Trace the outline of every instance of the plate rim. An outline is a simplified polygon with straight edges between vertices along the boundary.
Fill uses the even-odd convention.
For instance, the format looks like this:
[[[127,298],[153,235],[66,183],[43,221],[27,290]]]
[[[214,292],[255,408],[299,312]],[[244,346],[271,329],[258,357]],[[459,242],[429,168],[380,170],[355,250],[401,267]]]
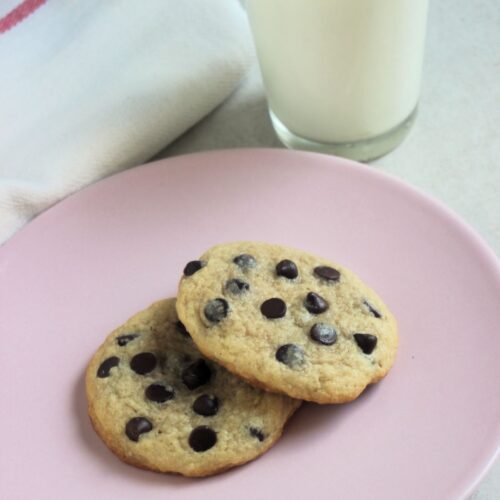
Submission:
[[[425,192],[422,188],[415,186],[392,174],[378,169],[376,164],[366,164],[337,156],[307,151],[276,148],[260,148],[244,147],[242,148],[226,148],[200,151],[152,160],[129,167],[105,177],[94,181],[57,201],[35,216],[5,241],[0,246],[0,255],[3,248],[9,246],[21,235],[30,228],[33,222],[58,209],[60,205],[70,199],[77,197],[103,183],[107,183],[120,176],[136,175],[139,170],[161,166],[171,161],[202,156],[222,154],[256,154],[301,155],[322,158],[328,161],[337,162],[341,168],[353,168],[362,174],[381,179],[419,198],[439,211],[450,221],[466,232],[481,248],[485,255],[490,258],[494,268],[496,267],[500,275],[500,260],[493,249],[486,240],[483,235],[453,209],[437,198]]]

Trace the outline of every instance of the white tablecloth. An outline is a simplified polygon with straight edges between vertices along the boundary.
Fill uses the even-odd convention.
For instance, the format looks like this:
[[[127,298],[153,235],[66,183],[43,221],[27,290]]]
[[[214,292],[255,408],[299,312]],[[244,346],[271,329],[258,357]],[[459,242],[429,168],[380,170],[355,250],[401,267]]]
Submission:
[[[227,98],[244,76],[252,49],[251,40],[245,13],[236,0],[190,0],[186,3],[175,0],[83,0],[0,0],[0,245],[34,216],[71,193],[109,175],[144,162],[196,123]],[[8,21],[17,13],[16,22]]]

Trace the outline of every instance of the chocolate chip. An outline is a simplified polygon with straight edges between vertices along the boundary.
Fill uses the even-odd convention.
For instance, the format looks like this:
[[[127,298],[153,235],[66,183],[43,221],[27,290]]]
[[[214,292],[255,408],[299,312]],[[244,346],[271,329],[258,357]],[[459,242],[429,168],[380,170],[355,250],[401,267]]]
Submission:
[[[204,416],[211,416],[216,415],[218,411],[219,405],[217,397],[210,395],[205,394],[198,397],[193,404],[193,410],[198,414]]]
[[[133,333],[135,334],[130,334],[122,335],[116,338],[116,341],[119,346],[124,346],[128,344],[131,341],[139,337],[139,333]]]
[[[208,302],[205,307],[204,310],[205,317],[212,323],[218,323],[226,317],[228,313],[229,306],[226,300],[222,298],[218,298]]]
[[[229,292],[233,294],[238,295],[242,294],[249,290],[250,287],[249,284],[239,279],[231,279],[226,282],[225,289]]]
[[[103,361],[99,367],[97,371],[97,377],[102,378],[106,378],[110,376],[110,372],[111,368],[118,366],[119,362],[120,361],[118,357],[114,356],[112,356]]]
[[[329,307],[328,302],[322,297],[318,294],[313,292],[309,292],[306,297],[304,301],[304,306],[310,313],[315,314],[319,314],[325,312]]]
[[[250,427],[249,431],[251,436],[257,438],[260,442],[264,441],[265,437],[261,429],[254,427]]]
[[[375,348],[377,344],[377,337],[371,334],[359,333],[355,333],[354,338],[357,344],[365,354],[371,354]]]
[[[297,278],[298,274],[298,270],[296,264],[290,260],[286,259],[279,262],[276,266],[276,272],[278,276],[281,276],[289,279],[293,279]]]
[[[260,308],[263,315],[269,319],[276,319],[285,316],[287,309],[285,302],[279,298],[271,298],[262,303]]]
[[[179,319],[175,324],[176,330],[183,335],[187,337],[190,337],[190,335],[185,326]]]
[[[137,442],[141,434],[146,433],[151,431],[153,427],[152,423],[145,417],[134,417],[127,422],[125,430],[126,434],[131,441]]]
[[[381,318],[382,317],[381,313],[376,310],[372,305],[365,300],[363,303],[368,309],[371,314],[375,317],[377,318]]]
[[[157,361],[156,356],[152,353],[148,352],[144,352],[134,356],[130,362],[130,366],[133,371],[140,375],[144,375],[152,371],[156,367]]]
[[[145,393],[146,398],[154,402],[161,403],[165,402],[174,398],[175,397],[175,393],[172,387],[168,385],[160,383],[153,383],[146,388]]]
[[[317,323],[313,325],[310,331],[310,337],[315,341],[321,344],[326,345],[331,345],[335,343],[337,339],[337,334],[335,329],[330,325],[323,323]]]
[[[298,367],[303,364],[305,359],[304,352],[302,348],[294,344],[286,344],[279,347],[276,352],[276,359],[279,361],[292,368]]]
[[[242,254],[238,256],[236,256],[233,260],[233,262],[241,268],[241,269],[246,270],[252,269],[256,267],[256,260],[252,255],[246,254]]]
[[[185,385],[191,390],[208,383],[211,377],[211,371],[205,360],[200,359],[186,367],[182,372],[181,377]]]
[[[319,266],[314,269],[314,273],[319,277],[324,279],[328,281],[337,282],[340,278],[340,272],[337,270],[331,267],[327,266]]]
[[[198,426],[190,432],[189,440],[189,444],[192,449],[197,452],[203,452],[211,448],[216,444],[217,440],[217,436],[215,431],[209,427],[205,426]]]
[[[205,261],[198,260],[194,260],[187,263],[185,267],[183,272],[185,277],[186,276],[190,276],[194,274],[206,265]]]

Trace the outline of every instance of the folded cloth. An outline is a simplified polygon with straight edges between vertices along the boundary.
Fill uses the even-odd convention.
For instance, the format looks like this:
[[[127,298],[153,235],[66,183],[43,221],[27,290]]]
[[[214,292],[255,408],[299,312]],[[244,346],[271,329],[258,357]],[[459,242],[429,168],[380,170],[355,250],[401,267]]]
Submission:
[[[147,160],[221,103],[235,88],[245,72],[252,50],[245,14],[238,0],[105,0],[47,0],[8,0],[14,10],[0,14],[0,244],[32,217],[69,194],[98,179]]]

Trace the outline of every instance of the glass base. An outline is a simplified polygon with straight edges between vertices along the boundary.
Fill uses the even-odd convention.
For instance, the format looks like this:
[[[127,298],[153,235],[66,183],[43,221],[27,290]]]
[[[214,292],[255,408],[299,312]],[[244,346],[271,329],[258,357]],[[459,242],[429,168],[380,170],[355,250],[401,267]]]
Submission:
[[[318,142],[298,136],[289,130],[269,108],[269,112],[273,126],[280,140],[287,148],[311,151],[315,152],[335,155],[359,161],[367,162],[378,158],[386,154],[395,148],[404,140],[415,120],[417,113],[417,106],[408,117],[403,122],[386,132],[377,136],[363,140],[351,142],[329,143]]]

